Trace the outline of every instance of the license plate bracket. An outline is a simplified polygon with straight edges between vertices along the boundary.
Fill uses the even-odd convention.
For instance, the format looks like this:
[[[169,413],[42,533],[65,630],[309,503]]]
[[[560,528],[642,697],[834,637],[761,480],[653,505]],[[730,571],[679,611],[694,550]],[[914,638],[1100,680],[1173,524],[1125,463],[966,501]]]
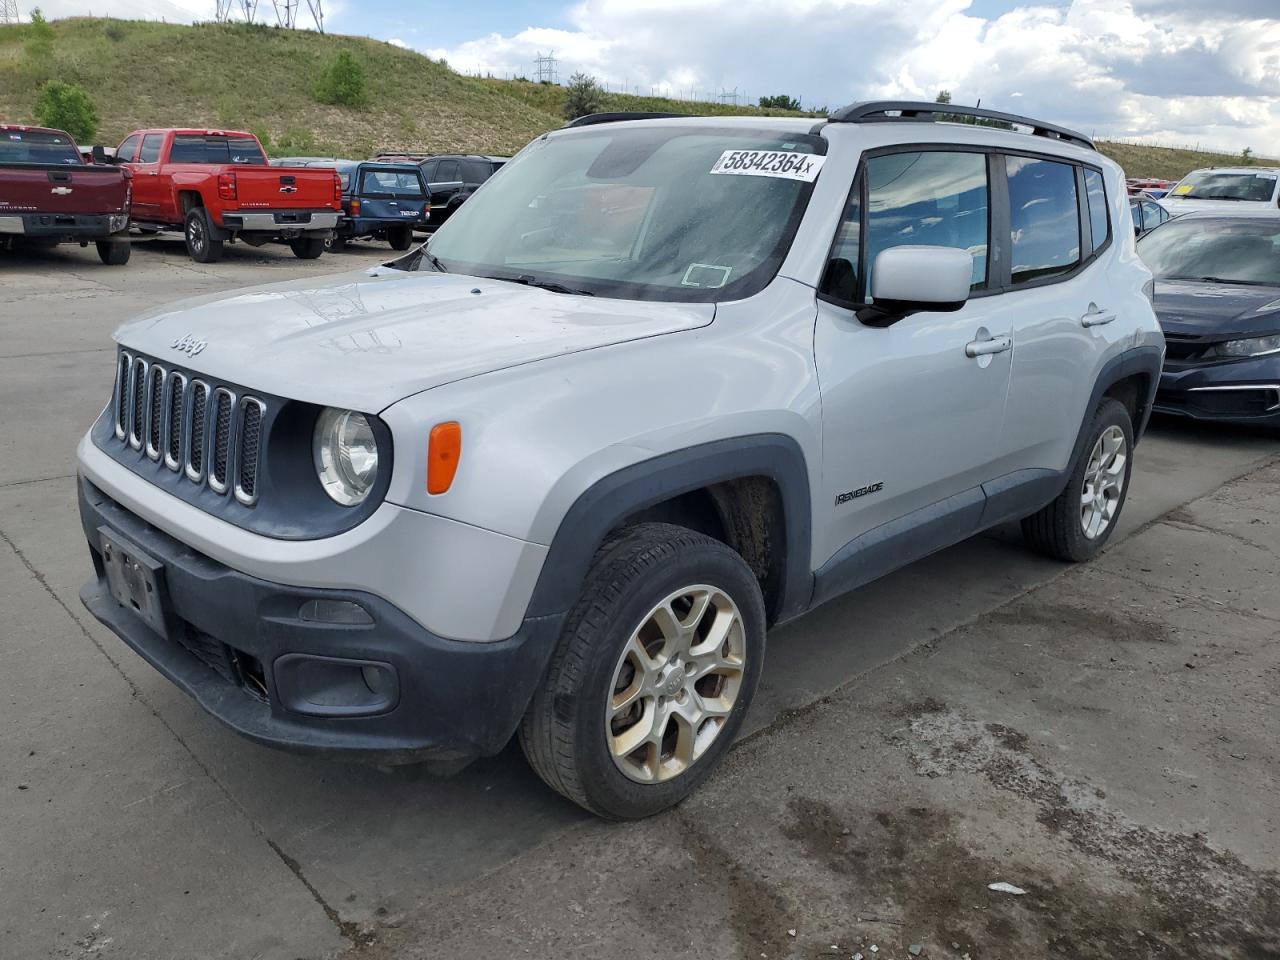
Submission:
[[[164,567],[161,563],[119,537],[105,526],[98,530],[108,584],[112,594],[118,603],[141,618],[161,636],[167,635],[166,620],[162,595]]]

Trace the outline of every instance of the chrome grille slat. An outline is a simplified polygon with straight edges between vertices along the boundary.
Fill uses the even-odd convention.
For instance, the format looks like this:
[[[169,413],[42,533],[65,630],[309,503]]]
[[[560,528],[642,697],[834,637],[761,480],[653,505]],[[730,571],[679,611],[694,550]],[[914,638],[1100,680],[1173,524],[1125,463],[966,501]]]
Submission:
[[[184,462],[185,412],[187,404],[188,377],[175,371],[169,374],[166,391],[166,422],[165,426],[166,442],[164,461],[169,470],[178,471]]]
[[[233,468],[232,436],[236,409],[236,395],[226,387],[219,387],[214,391],[211,410],[208,476],[209,487],[216,493],[225,494],[228,488],[228,479]]]
[[[165,410],[164,395],[167,375],[167,371],[157,364],[152,364],[149,371],[146,393],[147,401],[145,450],[148,457],[153,460],[159,460],[161,455],[162,431]]]
[[[235,495],[240,502],[250,506],[257,502],[257,484],[263,420],[265,415],[265,404],[255,397],[247,396],[241,399],[240,420]]]
[[[188,478],[197,483],[203,483],[205,476],[205,452],[207,445],[206,433],[208,406],[211,394],[208,384],[200,380],[192,380],[186,420],[187,453],[185,459],[185,471]]]
[[[149,364],[144,358],[134,358],[131,368],[129,384],[129,412],[128,417],[130,446],[137,451],[143,448],[143,429],[146,407],[146,381]]]
[[[115,439],[193,483],[220,495],[232,494],[237,503],[251,507],[257,503],[268,408],[265,401],[250,395],[239,396],[233,388],[174,370],[123,349],[118,353],[111,407]]]

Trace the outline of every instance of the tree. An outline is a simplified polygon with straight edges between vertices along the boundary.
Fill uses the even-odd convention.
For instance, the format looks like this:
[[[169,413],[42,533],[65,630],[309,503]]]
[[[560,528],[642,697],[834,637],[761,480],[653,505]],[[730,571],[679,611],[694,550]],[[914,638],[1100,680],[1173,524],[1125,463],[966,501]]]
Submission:
[[[339,53],[325,70],[321,77],[316,90],[316,97],[322,103],[355,107],[363,106],[367,101],[366,78],[364,68],[351,53],[344,51]]]
[[[766,109],[777,109],[793,111],[797,111],[801,110],[801,105],[800,101],[786,94],[781,94],[772,96],[764,96],[759,99],[759,107]]]
[[[593,76],[580,72],[573,74],[568,85],[564,113],[566,120],[572,120],[601,111],[604,92]]]
[[[52,73],[52,63],[55,34],[53,28],[43,15],[39,7],[33,8],[24,48],[25,55],[29,68],[43,78]]]
[[[935,102],[943,104],[950,104],[952,101],[952,96],[950,91],[944,89],[939,91],[935,99]]]
[[[1241,160],[1243,164],[1248,165],[1252,164],[1253,160],[1253,152],[1251,148],[1247,147],[1241,151]]]
[[[88,93],[80,86],[55,80],[47,83],[42,87],[33,108],[34,116],[40,125],[66,131],[78,142],[84,144],[91,143],[97,132],[99,120],[96,108]]]

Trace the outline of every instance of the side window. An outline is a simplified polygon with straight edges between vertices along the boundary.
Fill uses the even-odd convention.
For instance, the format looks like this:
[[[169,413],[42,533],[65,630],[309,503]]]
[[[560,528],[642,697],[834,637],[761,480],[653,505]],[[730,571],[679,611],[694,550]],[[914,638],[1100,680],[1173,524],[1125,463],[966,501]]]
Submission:
[[[458,165],[457,160],[445,160],[440,162],[437,174],[436,181],[442,183],[447,183],[456,182],[460,180]]]
[[[1130,201],[1130,209],[1133,221],[1135,232],[1141,232],[1143,228],[1142,204],[1136,201]]]
[[[965,249],[973,258],[972,288],[980,289],[986,286],[989,216],[987,160],[984,154],[951,151],[895,153],[870,159],[866,165],[867,184],[866,237],[863,251],[864,289],[869,290],[876,256],[888,248],[905,245],[935,245]]]
[[[134,162],[136,158],[141,137],[137,135],[132,135],[125,140],[120,146],[117,151],[117,159],[121,162]]]
[[[432,160],[425,163],[421,166],[423,177],[428,184],[436,181],[437,179],[435,175],[438,165],[437,161]]]
[[[855,180],[844,214],[838,226],[821,287],[821,293],[839,301],[852,302],[858,299],[858,274],[860,262],[860,244],[862,228],[861,206],[862,178],[860,174]]]
[[[1008,155],[1007,162],[1010,207],[1012,284],[1027,283],[1068,273],[1078,265],[1081,259],[1080,223],[1074,166],[1069,164]]]
[[[144,137],[140,153],[138,158],[138,162],[143,163],[154,163],[158,161],[163,140],[163,134],[149,134]]]
[[[1097,250],[1105,246],[1110,237],[1110,229],[1106,194],[1103,176],[1099,171],[1085,167],[1084,176],[1087,196],[1092,239],[1092,249]]]
[[[1163,222],[1168,216],[1159,205],[1145,200],[1142,204],[1144,220],[1151,227],[1156,226]]]

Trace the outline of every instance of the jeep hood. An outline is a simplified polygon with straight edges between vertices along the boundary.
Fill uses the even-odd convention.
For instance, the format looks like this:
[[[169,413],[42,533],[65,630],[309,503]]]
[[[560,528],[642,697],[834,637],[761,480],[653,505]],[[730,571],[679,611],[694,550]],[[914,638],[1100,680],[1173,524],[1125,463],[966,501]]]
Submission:
[[[714,319],[715,305],[641,302],[562,294],[506,282],[460,275],[377,270],[276,284],[174,304],[120,328],[114,337],[123,345],[175,366],[265,393],[321,404],[377,412],[412,394],[458,380],[538,360],[705,326]],[[192,355],[174,347],[184,336],[206,345]]]

